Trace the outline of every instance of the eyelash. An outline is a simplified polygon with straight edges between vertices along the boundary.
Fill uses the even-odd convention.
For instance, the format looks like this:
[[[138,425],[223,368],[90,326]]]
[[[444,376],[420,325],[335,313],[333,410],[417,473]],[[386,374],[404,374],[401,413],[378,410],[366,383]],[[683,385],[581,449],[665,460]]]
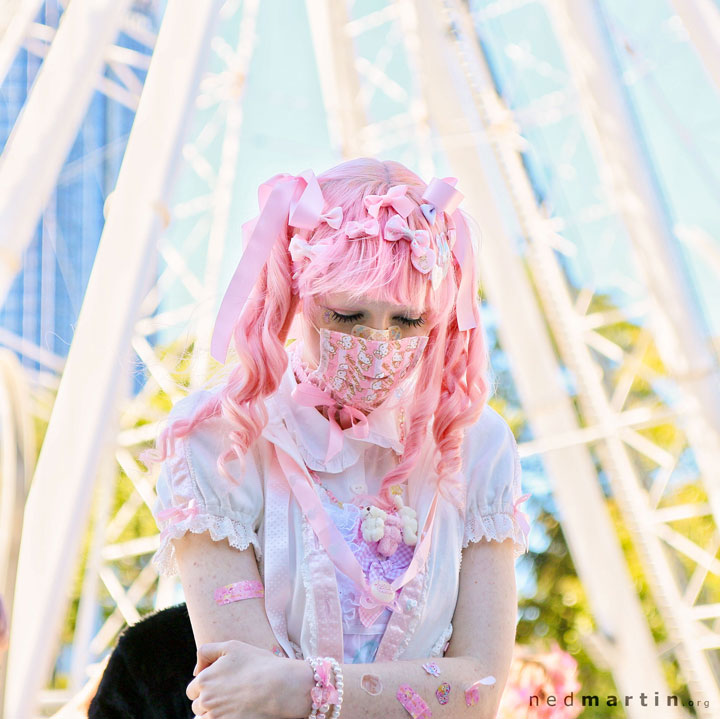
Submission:
[[[348,316],[339,314],[331,309],[332,316],[335,321],[344,322],[348,322],[358,320],[362,315],[360,314],[356,314]],[[396,318],[408,326],[418,327],[426,322],[423,317],[413,319],[400,316]]]

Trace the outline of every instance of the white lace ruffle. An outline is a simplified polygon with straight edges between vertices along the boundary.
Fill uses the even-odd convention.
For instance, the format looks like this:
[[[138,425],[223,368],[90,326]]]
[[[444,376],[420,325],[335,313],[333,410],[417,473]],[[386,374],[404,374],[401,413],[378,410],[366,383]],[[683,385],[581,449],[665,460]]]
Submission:
[[[257,534],[253,528],[253,520],[241,521],[234,520],[228,517],[222,517],[209,514],[201,514],[167,525],[165,536],[161,540],[160,546],[151,559],[160,574],[171,576],[179,573],[173,540],[184,536],[188,531],[198,534],[208,531],[213,541],[228,540],[229,545],[239,550],[247,549],[252,543],[258,563],[262,557],[262,550]]]
[[[443,648],[450,639],[452,635],[453,631],[453,627],[452,623],[450,623],[443,632],[439,638],[433,646],[430,655],[432,657],[444,656]]]
[[[514,544],[513,549],[515,559],[528,551],[529,547],[528,539],[511,510],[500,510],[485,514],[468,511],[465,520],[465,525],[462,549],[466,548],[470,542],[477,542],[483,539],[501,542],[508,538],[512,538]]]

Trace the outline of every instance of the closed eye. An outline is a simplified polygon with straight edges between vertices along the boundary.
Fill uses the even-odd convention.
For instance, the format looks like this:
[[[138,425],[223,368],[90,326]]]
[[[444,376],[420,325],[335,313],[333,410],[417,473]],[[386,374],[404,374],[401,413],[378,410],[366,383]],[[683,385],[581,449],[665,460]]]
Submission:
[[[331,310],[333,320],[340,322],[354,322],[362,318],[362,313],[358,313],[351,315],[343,315],[338,313],[333,310]],[[416,327],[421,325],[425,322],[424,318],[409,318],[402,316],[397,316],[394,318],[407,326],[411,326]]]

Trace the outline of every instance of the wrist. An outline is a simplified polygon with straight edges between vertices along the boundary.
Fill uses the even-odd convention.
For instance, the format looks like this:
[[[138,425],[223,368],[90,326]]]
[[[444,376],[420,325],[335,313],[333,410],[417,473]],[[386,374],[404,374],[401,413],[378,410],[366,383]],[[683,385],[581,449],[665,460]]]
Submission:
[[[295,719],[308,716],[312,709],[311,690],[315,686],[314,673],[308,662],[303,659],[286,659],[282,660],[289,665],[287,674],[284,675],[280,696],[284,696],[283,704],[278,715],[286,719]]]

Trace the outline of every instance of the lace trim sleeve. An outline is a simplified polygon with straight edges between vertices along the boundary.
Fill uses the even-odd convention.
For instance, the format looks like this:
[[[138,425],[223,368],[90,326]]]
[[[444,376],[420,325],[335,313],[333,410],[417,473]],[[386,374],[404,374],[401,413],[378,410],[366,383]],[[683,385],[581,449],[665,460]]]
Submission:
[[[262,552],[257,533],[253,530],[253,520],[239,521],[226,517],[221,517],[208,514],[199,514],[181,521],[168,525],[161,537],[160,546],[153,556],[152,561],[160,574],[171,576],[179,573],[174,545],[171,540],[180,538],[189,531],[198,534],[208,531],[213,541],[220,541],[226,538],[230,546],[240,550],[245,549],[252,544],[258,563],[262,557]]]
[[[466,519],[464,536],[462,548],[466,548],[470,542],[477,542],[483,539],[501,542],[508,538],[512,538],[513,544],[514,559],[527,552],[529,548],[528,537],[522,529],[511,508],[506,511],[497,511],[486,514],[475,514],[469,513]]]

